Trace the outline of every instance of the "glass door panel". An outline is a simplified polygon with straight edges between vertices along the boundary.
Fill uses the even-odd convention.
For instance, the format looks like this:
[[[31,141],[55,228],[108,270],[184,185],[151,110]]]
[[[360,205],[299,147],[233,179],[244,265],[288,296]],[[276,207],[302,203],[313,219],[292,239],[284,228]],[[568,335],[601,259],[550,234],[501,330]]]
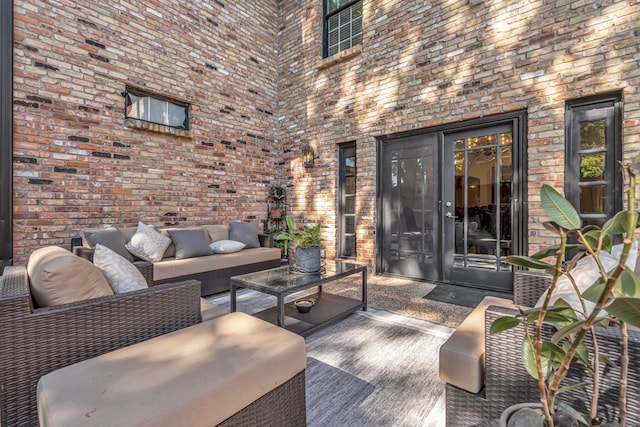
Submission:
[[[512,253],[511,231],[512,227],[511,199],[512,195],[512,173],[513,139],[511,125],[501,125],[487,128],[445,135],[444,146],[444,172],[443,193],[444,207],[443,244],[445,255],[443,262],[443,279],[452,281],[469,283],[471,279],[485,281],[488,286],[509,289],[511,274],[510,266],[505,263],[505,257]]]
[[[382,206],[383,225],[382,246],[382,268],[384,272],[422,279],[437,279],[438,273],[436,266],[439,259],[437,248],[436,227],[438,215],[437,183],[438,179],[438,160],[437,137],[433,135],[404,138],[401,143],[386,144],[383,149]]]

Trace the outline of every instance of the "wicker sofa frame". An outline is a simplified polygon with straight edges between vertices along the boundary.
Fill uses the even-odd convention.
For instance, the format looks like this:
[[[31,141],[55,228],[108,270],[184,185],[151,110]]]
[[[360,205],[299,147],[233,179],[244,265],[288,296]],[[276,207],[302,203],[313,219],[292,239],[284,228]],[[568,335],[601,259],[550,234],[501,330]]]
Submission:
[[[158,285],[147,289],[47,308],[36,308],[31,297],[27,272],[25,266],[5,267],[0,284],[0,408],[0,426],[38,426],[36,394],[37,382],[41,376],[56,369],[201,322],[200,309],[200,282],[193,280]],[[225,426],[274,425],[302,426],[306,424],[305,393],[305,376],[302,372],[220,424]]]
[[[503,410],[513,404],[540,400],[537,382],[527,374],[522,365],[519,348],[524,335],[524,327],[519,327],[493,335],[489,335],[489,329],[494,320],[502,316],[515,314],[516,310],[503,307],[491,306],[485,312],[485,386],[479,393],[474,394],[447,384],[446,389],[446,422],[449,427],[470,426],[500,417]],[[627,413],[628,425],[640,425],[640,331],[629,330],[629,351],[630,355],[628,380]],[[521,270],[514,272],[514,302],[521,307],[533,307],[541,295],[548,288],[552,276]],[[618,390],[620,379],[619,369],[601,363],[601,379],[599,405],[599,415],[604,416],[609,423],[615,421],[618,414]],[[619,348],[620,335],[617,327],[598,331],[598,342],[600,353],[618,364],[620,359]],[[559,399],[571,404],[577,409],[587,412],[583,406],[589,389],[580,389],[560,395]],[[580,378],[585,374],[577,367],[570,372],[569,377]],[[587,346],[592,348],[591,342],[587,341]]]
[[[233,267],[202,272],[173,278],[154,281],[153,276],[153,263],[141,260],[136,260],[133,263],[141,272],[150,286],[193,279],[201,282],[201,296],[207,296],[223,292],[228,292],[230,289],[230,281],[231,277],[263,270],[280,267],[280,259],[249,263],[244,265]],[[74,246],[72,250],[75,254],[92,262],[93,262],[93,249],[83,246]],[[262,247],[273,247],[273,236],[270,235],[258,234],[259,240]]]

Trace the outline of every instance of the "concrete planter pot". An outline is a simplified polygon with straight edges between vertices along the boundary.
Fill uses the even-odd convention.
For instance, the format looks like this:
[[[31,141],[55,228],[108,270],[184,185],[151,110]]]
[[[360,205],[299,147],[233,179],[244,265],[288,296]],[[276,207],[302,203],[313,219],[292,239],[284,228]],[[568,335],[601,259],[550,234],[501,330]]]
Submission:
[[[544,427],[544,418],[542,414],[542,404],[535,402],[527,402],[513,405],[505,409],[500,418],[500,427]],[[572,427],[578,425],[576,419],[562,410],[556,409],[554,416],[554,425],[557,427]]]
[[[306,273],[312,273],[317,272],[321,270],[321,266],[320,247],[302,248],[297,247],[296,250],[296,259],[295,264],[298,271]]]

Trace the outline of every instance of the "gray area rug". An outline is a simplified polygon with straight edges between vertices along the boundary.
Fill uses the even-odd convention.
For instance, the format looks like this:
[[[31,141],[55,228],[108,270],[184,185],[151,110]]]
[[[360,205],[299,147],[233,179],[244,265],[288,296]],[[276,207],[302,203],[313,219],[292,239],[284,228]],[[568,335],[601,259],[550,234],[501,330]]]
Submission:
[[[512,299],[512,295],[510,294],[468,287],[439,283],[428,294],[424,296],[425,299],[463,306],[471,308],[475,308],[482,300],[486,296],[494,296],[508,299]]]
[[[421,426],[436,427],[445,426],[445,410],[444,387],[438,376],[438,349],[453,331],[451,328],[423,320],[395,314],[387,311],[371,308],[366,312],[359,311],[337,323],[328,326],[306,337],[307,352],[306,393],[308,427],[345,426]],[[240,311],[255,312],[275,304],[275,298],[243,289],[238,296],[238,307]],[[209,299],[213,302],[228,308],[228,295]]]

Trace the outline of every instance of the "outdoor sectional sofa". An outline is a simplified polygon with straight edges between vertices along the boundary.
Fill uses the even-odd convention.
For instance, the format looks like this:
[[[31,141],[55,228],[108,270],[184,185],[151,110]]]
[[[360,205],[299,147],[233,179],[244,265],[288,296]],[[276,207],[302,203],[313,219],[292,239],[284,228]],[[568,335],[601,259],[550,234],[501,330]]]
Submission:
[[[230,290],[230,277],[280,266],[281,252],[279,248],[273,248],[273,236],[258,233],[256,223],[231,222],[227,224],[217,224],[186,227],[157,227],[158,232],[173,239],[160,260],[156,262],[146,261],[131,255],[125,247],[136,233],[139,227],[113,227],[81,230],[82,246],[73,247],[74,253],[91,261],[96,243],[103,244],[121,255],[126,256],[140,271],[150,284],[159,284],[194,279],[201,282],[201,295],[206,296]],[[247,246],[238,252],[191,256],[180,258],[180,249],[186,249],[187,255],[193,254],[189,247],[192,243],[193,235],[178,236],[182,233],[188,233],[195,230],[202,231],[209,243],[224,241],[240,241]]]
[[[88,402],[101,410],[93,420],[104,422],[104,416],[124,416],[119,409],[123,404],[151,399],[155,405],[160,401],[164,416],[158,418],[159,413],[144,413],[142,407],[130,413],[144,420],[165,420],[165,425],[180,418],[190,425],[256,425],[256,419],[267,425],[305,425],[305,370],[306,358],[303,338],[295,334],[243,313],[231,313],[211,304],[214,314],[205,322],[199,281],[192,280],[153,285],[141,289],[117,292],[107,274],[98,267],[60,247],[53,246],[39,249],[31,255],[28,266],[6,266],[0,282],[0,426],[37,426],[39,412],[43,425],[69,425],[68,414],[80,425],[88,425],[92,410],[74,413],[78,407],[74,402],[96,396],[96,401]],[[122,259],[126,270],[137,274],[137,270]],[[74,390],[79,393],[78,398],[65,398]],[[84,387],[94,387],[97,392],[92,395]],[[201,404],[213,400],[219,401],[216,405]],[[144,387],[146,393],[141,397],[139,387]],[[199,424],[190,424],[190,419],[197,419]],[[228,405],[224,403],[229,397],[234,401]],[[162,357],[167,362],[163,365],[158,363]]]
[[[551,275],[517,269],[514,273],[514,302],[487,297],[465,320],[440,349],[440,378],[446,382],[446,423],[448,427],[459,427],[473,425],[499,418],[504,409],[516,403],[540,401],[537,382],[523,369],[520,354],[520,346],[525,333],[522,326],[493,335],[489,334],[490,325],[500,317],[513,315],[518,312],[517,306],[524,308],[533,307],[539,298],[551,283]],[[640,331],[629,328],[629,351],[630,355],[627,398],[627,419],[634,425],[640,424]],[[616,421],[618,392],[620,377],[619,370],[603,363],[600,388],[599,413],[610,422]],[[617,327],[605,330],[598,329],[598,342],[600,353],[619,365],[619,333]],[[584,404],[587,391],[583,388],[559,395],[559,399],[571,404],[577,409],[587,412],[580,405]],[[579,378],[580,372],[574,370],[569,374],[569,378]],[[587,347],[592,348],[590,341],[586,340]],[[549,338],[551,330],[544,330]]]

